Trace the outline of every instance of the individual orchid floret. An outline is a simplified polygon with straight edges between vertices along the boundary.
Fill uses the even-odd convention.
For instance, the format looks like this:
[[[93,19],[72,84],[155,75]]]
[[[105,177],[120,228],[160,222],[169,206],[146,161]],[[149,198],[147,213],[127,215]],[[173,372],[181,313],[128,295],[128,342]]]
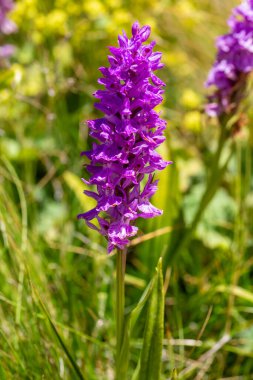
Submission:
[[[97,82],[103,85],[105,89],[96,91],[94,95],[100,101],[94,105],[99,110],[103,112],[104,116],[98,119],[87,121],[90,136],[95,139],[91,150],[82,153],[90,162],[85,165],[90,176],[89,180],[82,179],[86,184],[96,186],[96,191],[83,191],[88,196],[94,198],[97,203],[95,208],[78,216],[86,221],[88,226],[98,231],[107,238],[109,254],[114,248],[123,249],[129,242],[129,238],[137,234],[138,228],[134,225],[137,218],[151,218],[163,212],[150,204],[150,199],[157,189],[157,182],[154,178],[154,171],[163,169],[172,162],[165,162],[155,149],[165,140],[163,132],[166,127],[166,123],[154,109],[163,100],[162,96],[165,83],[155,75],[155,71],[162,68],[161,53],[152,51],[155,45],[154,40],[149,44],[143,44],[150,36],[150,26],[140,28],[137,22],[132,25],[132,38],[128,38],[124,31],[118,38],[119,47],[109,47],[110,54],[108,58],[110,66],[99,68],[103,76]],[[96,225],[92,220],[97,219]]]
[[[214,91],[208,98],[209,102],[206,107],[206,111],[209,116],[218,116],[222,114],[229,114],[236,111],[244,95],[247,78],[249,74],[253,69],[253,0],[244,0],[238,7],[234,8],[232,15],[229,19],[228,24],[230,27],[230,33],[219,37],[217,41],[217,47],[218,51],[215,63],[209,74],[206,84],[207,87],[214,87]]]

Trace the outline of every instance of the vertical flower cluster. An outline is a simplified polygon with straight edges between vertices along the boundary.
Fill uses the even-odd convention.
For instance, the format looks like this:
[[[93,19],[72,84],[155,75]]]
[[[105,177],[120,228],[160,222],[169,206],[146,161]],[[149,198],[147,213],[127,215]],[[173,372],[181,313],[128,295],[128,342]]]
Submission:
[[[248,75],[253,69],[253,0],[244,0],[238,7],[234,8],[232,15],[228,20],[228,24],[230,28],[230,32],[228,34],[218,37],[217,44],[218,51],[216,61],[210,72],[206,83],[207,87],[215,86],[213,94],[209,96],[209,103],[206,107],[206,111],[209,116],[218,116],[225,113],[236,112],[240,101],[244,95],[245,86]]]
[[[9,20],[7,16],[9,12],[13,9],[13,1],[11,0],[0,0],[0,41],[4,40],[3,39],[3,36],[6,35],[13,33],[16,29],[16,25],[10,20]],[[12,54],[14,49],[12,45],[6,44],[2,45],[0,45],[0,59],[6,58],[8,57]]]
[[[118,38],[119,47],[109,47],[111,53],[108,57],[110,66],[99,68],[103,76],[97,82],[103,85],[106,89],[96,91],[94,96],[101,101],[95,104],[96,108],[104,113],[104,117],[87,121],[91,137],[97,140],[93,145],[92,150],[81,153],[91,161],[85,166],[90,175],[90,180],[82,180],[87,184],[96,186],[97,191],[84,191],[85,194],[95,199],[97,203],[96,207],[88,212],[78,215],[78,218],[83,218],[90,227],[97,230],[108,239],[108,253],[115,248],[123,249],[128,243],[130,237],[136,235],[138,228],[133,224],[137,218],[150,218],[161,215],[162,211],[153,206],[149,201],[151,197],[157,190],[157,180],[154,180],[154,172],[165,168],[170,162],[165,162],[155,150],[165,139],[163,132],[167,124],[154,109],[163,100],[162,96],[164,84],[153,72],[162,68],[161,53],[152,51],[155,45],[154,40],[149,44],[143,44],[150,36],[150,26],[139,27],[137,22],[132,25],[132,36],[129,40],[124,32]],[[95,218],[98,220],[97,226],[90,221]],[[141,187],[142,179],[147,182]]]

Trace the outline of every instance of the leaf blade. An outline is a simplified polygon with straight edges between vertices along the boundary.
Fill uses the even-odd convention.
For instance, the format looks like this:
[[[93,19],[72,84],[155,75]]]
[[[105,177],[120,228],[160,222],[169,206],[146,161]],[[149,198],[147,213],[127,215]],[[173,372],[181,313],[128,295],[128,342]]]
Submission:
[[[162,346],[164,331],[164,296],[163,285],[162,262],[162,258],[160,258],[156,269],[156,273],[154,277],[154,284],[151,295],[145,328],[144,335],[143,345],[140,360],[138,364],[137,369],[132,379],[140,380],[142,379],[149,380],[160,380],[161,366]]]

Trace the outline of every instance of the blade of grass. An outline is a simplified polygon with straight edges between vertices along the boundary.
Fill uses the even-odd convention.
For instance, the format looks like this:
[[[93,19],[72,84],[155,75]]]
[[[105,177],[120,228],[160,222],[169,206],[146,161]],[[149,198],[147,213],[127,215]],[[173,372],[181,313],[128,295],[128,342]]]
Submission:
[[[37,290],[34,284],[33,285],[30,278],[30,283],[33,293],[36,297],[36,301],[37,300],[40,307],[47,319],[52,329],[52,330],[56,337],[65,354],[69,360],[72,367],[77,376],[80,380],[85,380],[79,368],[76,363],[67,347],[59,333],[53,321],[50,316],[50,315]]]

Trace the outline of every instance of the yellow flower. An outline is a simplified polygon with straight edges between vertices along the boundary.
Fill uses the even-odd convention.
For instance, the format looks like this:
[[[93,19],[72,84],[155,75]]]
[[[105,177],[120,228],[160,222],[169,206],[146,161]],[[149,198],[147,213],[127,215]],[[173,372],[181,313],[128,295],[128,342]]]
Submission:
[[[196,111],[190,111],[185,114],[183,120],[183,126],[187,129],[194,132],[199,132],[201,128],[201,116],[200,112]]]
[[[201,97],[194,91],[191,89],[187,88],[185,89],[184,89],[183,93],[180,99],[180,104],[186,108],[195,109],[193,108],[198,108],[201,104]]]

